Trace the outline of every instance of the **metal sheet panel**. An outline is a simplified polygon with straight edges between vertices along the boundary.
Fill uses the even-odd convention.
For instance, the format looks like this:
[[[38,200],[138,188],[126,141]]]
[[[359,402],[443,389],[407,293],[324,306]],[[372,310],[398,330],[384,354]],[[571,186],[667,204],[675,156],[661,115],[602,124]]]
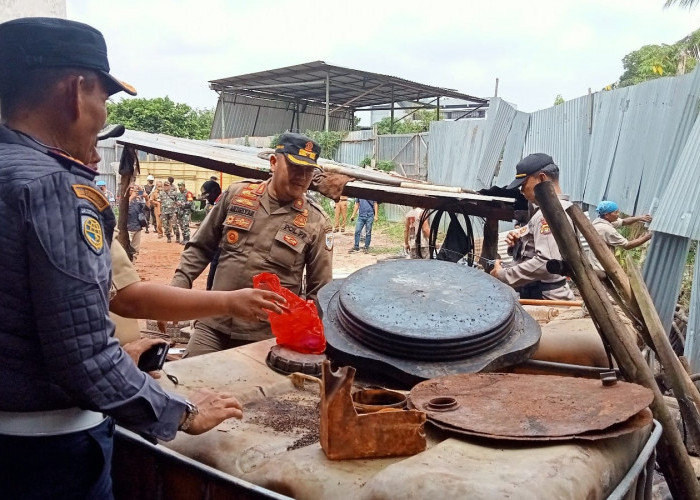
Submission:
[[[523,152],[526,136],[529,126],[531,114],[519,111],[515,114],[508,133],[504,147],[502,160],[494,184],[498,186],[507,186],[515,177],[515,166],[523,157]]]
[[[485,137],[483,149],[477,166],[478,170],[476,174],[476,182],[473,188],[478,189],[487,188],[493,185],[493,180],[497,173],[497,169],[504,149],[505,143],[517,112],[511,105],[499,98],[493,98],[490,102],[487,114],[487,128],[485,132]]]
[[[684,353],[689,361],[693,373],[700,371],[700,287],[697,286],[694,278],[691,293],[690,304],[686,334],[686,340]],[[693,277],[700,277],[700,260],[696,254]]]
[[[700,119],[698,117],[678,160],[676,167],[666,185],[666,189],[660,199],[659,207],[651,224],[651,229],[692,239],[700,239]]]
[[[643,268],[643,277],[663,325],[667,333],[670,328],[681,285],[685,265],[691,240],[690,239],[664,233],[656,232],[651,240],[651,244]]]
[[[581,200],[586,171],[586,164],[590,142],[589,128],[591,100],[594,96],[584,96],[531,114],[529,127],[522,154],[526,156],[533,153],[542,152],[549,154],[561,170],[560,182],[563,192],[569,194],[573,202]]]
[[[470,119],[451,122],[432,122],[430,126],[430,153],[428,157],[428,180],[432,183],[456,186],[472,189],[476,183],[477,163],[481,155],[484,131],[487,127],[486,120],[480,119]]]

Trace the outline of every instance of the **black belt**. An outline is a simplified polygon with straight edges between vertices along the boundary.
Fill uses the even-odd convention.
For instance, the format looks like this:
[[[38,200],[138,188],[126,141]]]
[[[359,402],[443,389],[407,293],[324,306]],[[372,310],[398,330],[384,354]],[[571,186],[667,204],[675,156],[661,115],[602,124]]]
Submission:
[[[566,285],[566,279],[564,278],[555,282],[548,282],[536,281],[523,286],[518,289],[519,294],[521,299],[543,299],[543,292],[554,290]]]

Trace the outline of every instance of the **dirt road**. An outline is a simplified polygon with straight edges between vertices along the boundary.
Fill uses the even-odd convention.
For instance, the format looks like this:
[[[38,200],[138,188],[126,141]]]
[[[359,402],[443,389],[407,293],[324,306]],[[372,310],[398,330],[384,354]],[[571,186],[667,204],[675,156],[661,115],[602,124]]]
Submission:
[[[147,234],[143,233],[140,254],[135,262],[135,266],[142,280],[169,284],[179,261],[183,246],[174,242],[168,244],[165,238],[158,238],[156,233],[151,232]],[[353,246],[354,232],[334,233],[334,246],[333,269],[334,277],[339,278],[345,277],[356,270],[374,263],[381,259],[396,255],[396,243],[390,242],[388,236],[379,231],[374,230],[370,249],[374,249],[368,254],[360,253],[347,253]],[[208,270],[205,270],[199,278],[194,282],[194,289],[205,289]],[[197,231],[193,226],[192,231]]]

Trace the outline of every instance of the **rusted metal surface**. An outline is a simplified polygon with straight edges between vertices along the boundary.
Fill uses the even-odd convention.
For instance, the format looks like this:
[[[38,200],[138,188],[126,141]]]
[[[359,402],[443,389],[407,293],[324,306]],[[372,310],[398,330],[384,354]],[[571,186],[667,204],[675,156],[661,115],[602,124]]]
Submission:
[[[541,334],[540,326],[519,305],[511,288],[479,270],[438,260],[393,260],[379,263],[357,271],[343,281],[333,281],[320,291],[319,300],[324,312],[324,327],[328,345],[326,354],[335,362],[354,365],[364,376],[369,373],[392,378],[409,387],[420,381],[448,374],[494,370],[519,363],[529,358],[536,348]]]
[[[431,419],[428,422],[441,430],[460,435],[472,437],[512,441],[539,442],[562,441],[569,441],[573,440],[582,441],[594,441],[622,436],[645,428],[651,425],[653,418],[652,412],[648,409],[644,409],[624,422],[617,424],[605,429],[587,432],[582,434],[577,434],[560,436],[540,437],[530,437],[487,434],[475,432],[444,424]]]
[[[401,409],[405,407],[407,399],[406,395],[402,393],[385,389],[377,388],[368,388],[355,391],[351,394],[355,409],[358,414],[370,413],[387,409]]]
[[[402,456],[412,455],[425,450],[426,444],[424,427],[426,416],[422,411],[393,409],[358,415],[354,408],[351,393],[355,370],[351,367],[343,367],[334,373],[330,367],[330,362],[326,361],[323,364],[323,385],[321,400],[320,443],[327,457],[332,460]]]
[[[611,386],[604,386],[600,381],[567,377],[499,373],[495,374],[462,374],[430,380],[419,384],[411,390],[410,401],[413,407],[426,411],[430,421],[478,435],[517,438],[545,438],[568,437],[607,429],[626,421],[646,408],[652,402],[653,394],[650,390],[635,384],[619,382]],[[433,410],[430,403],[437,398],[452,398],[459,404],[450,411]]]

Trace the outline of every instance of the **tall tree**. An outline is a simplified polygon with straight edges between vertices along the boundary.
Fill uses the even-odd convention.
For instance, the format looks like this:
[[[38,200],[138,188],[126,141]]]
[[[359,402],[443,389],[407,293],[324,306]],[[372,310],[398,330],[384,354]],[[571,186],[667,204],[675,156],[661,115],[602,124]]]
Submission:
[[[671,45],[664,44],[658,45],[647,45],[626,55],[623,59],[624,72],[620,77],[618,86],[622,87],[637,84],[651,79],[682,74],[689,72],[696,66],[698,58],[698,51],[700,47],[700,30],[696,30],[686,37]]]
[[[214,112],[210,109],[197,110],[184,103],[177,103],[167,97],[148,99],[143,98],[125,99],[115,102],[107,102],[108,118],[108,124],[121,124],[130,129],[154,133],[160,133],[178,137],[194,139],[208,139],[210,134]]]

